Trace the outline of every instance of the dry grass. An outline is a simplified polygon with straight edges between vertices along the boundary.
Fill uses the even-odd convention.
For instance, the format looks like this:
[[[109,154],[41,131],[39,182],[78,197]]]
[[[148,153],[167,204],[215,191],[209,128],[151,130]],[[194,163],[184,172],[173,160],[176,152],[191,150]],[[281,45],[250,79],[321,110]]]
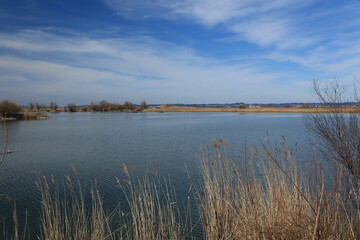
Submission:
[[[85,196],[85,191],[82,187],[79,181],[67,175],[63,193],[59,192],[57,185],[54,179],[48,181],[45,176],[40,176],[37,185],[41,194],[41,226],[39,239],[44,239],[61,240],[59,239],[84,240],[143,239],[185,239],[185,232],[182,226],[178,207],[170,187],[164,180],[162,185],[157,185],[161,182],[150,180],[148,175],[142,180],[136,180],[130,177],[127,167],[125,165],[124,170],[126,176],[126,180],[118,181],[119,186],[123,189],[126,196],[127,203],[130,208],[130,212],[126,214],[119,209],[115,210],[110,214],[106,214],[103,205],[102,199],[95,185],[91,190],[91,206],[87,206]],[[119,217],[115,221],[115,212]]]
[[[45,115],[47,114],[41,113],[35,112],[37,113],[31,112],[24,112],[23,115],[23,120],[45,120],[49,118],[49,116]]]
[[[206,154],[209,150],[204,151],[201,160],[201,172],[203,180],[203,190],[201,194],[201,209],[203,217],[205,235],[207,239],[356,239],[360,238],[359,219],[359,209],[350,202],[343,193],[342,183],[335,178],[333,188],[326,189],[322,168],[316,168],[310,176],[300,169],[285,145],[281,147],[266,146],[263,154],[255,149],[246,163],[238,164],[235,160],[228,157],[225,148],[226,144],[224,140],[214,141],[215,153]]]
[[[90,239],[88,240],[114,239],[113,233],[110,229],[110,222],[111,218],[105,214],[101,197],[95,186],[91,191],[91,207],[90,209],[86,206],[84,192],[79,181],[74,182],[70,176],[66,177],[65,195],[62,197],[53,178],[49,184],[45,176],[40,176],[37,185],[41,194],[41,233],[39,239],[63,240],[64,239],[79,240]],[[70,199],[66,198],[69,193]]]
[[[283,107],[272,107],[250,108],[206,108],[188,107],[184,107],[168,105],[161,105],[163,106],[155,107],[143,110],[145,112],[228,112],[251,113],[312,113],[327,112],[331,112],[331,108],[321,107],[291,107],[287,108]],[[355,107],[345,107],[341,110],[345,113],[355,113],[359,112],[359,109]]]
[[[143,180],[131,180],[131,179],[127,166],[124,167],[124,172],[128,179],[124,181],[117,180],[120,187],[124,190],[130,209],[130,219],[126,219],[125,224],[121,227],[126,239],[185,239],[185,226],[181,223],[181,219],[177,201],[176,200],[175,194],[172,190],[171,184],[169,185],[166,180],[162,181],[158,180],[150,179],[149,175],[146,175]]]

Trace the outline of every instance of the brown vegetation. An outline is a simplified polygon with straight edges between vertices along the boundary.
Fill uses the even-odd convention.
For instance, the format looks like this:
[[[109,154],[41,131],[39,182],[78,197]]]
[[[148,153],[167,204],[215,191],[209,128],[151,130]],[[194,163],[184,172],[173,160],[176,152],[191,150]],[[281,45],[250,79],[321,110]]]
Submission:
[[[0,117],[9,118],[17,117],[17,116],[22,110],[22,108],[15,103],[11,102],[8,100],[4,100],[0,102]]]
[[[161,105],[163,106],[153,107],[144,110],[144,112],[228,112],[251,113],[308,113],[331,112],[331,108],[327,107],[277,107],[241,108],[205,108],[189,107],[185,107],[170,105]],[[341,109],[343,113],[355,113],[359,111],[359,107],[344,107]]]
[[[318,112],[307,115],[306,122],[307,129],[313,134],[313,139],[314,145],[328,162],[337,168],[340,167],[344,170],[343,176],[343,184],[346,189],[345,194],[357,203],[359,199],[360,189],[359,182],[360,184],[360,120],[359,118],[360,108],[354,108],[354,114],[343,114],[346,110],[342,105],[347,92],[345,87],[339,83],[337,79],[333,79],[324,86],[315,81],[313,87],[315,94],[321,103],[331,103],[328,113]],[[360,103],[355,89],[351,95],[358,104]]]

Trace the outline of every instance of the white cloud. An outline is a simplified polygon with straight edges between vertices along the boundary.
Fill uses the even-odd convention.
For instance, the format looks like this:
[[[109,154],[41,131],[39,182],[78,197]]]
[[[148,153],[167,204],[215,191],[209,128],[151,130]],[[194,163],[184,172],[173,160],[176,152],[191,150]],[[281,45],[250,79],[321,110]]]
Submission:
[[[105,0],[108,6],[114,9],[120,15],[126,18],[134,18],[143,19],[150,14],[155,18],[173,19],[178,20],[178,19],[190,21],[208,27],[222,26],[224,30],[231,32],[238,35],[238,39],[262,46],[267,47],[272,45],[278,48],[302,48],[315,43],[318,39],[313,36],[305,36],[299,33],[299,29],[296,28],[297,24],[291,16],[295,15],[295,12],[314,3],[314,0],[297,1],[289,0],[276,0],[272,1],[258,0],[166,0],[156,0],[152,1],[148,0],[135,0],[131,1],[125,0]],[[295,44],[298,40],[302,40],[300,44]]]
[[[42,31],[22,31],[17,33],[1,35],[0,48],[7,49],[8,55],[0,55],[0,69],[4,73],[0,78],[1,85],[6,88],[8,97],[13,96],[19,87],[26,90],[32,96],[45,94],[61,100],[64,104],[71,102],[87,103],[98,99],[106,98],[110,101],[120,101],[128,100],[136,102],[141,101],[146,95],[149,102],[171,103],[182,102],[266,101],[266,97],[270,98],[269,93],[259,97],[256,93],[260,85],[271,89],[271,81],[285,76],[275,71],[266,71],[250,63],[235,63],[230,65],[220,60],[205,58],[197,55],[193,50],[147,37],[104,39],[92,39],[78,36],[66,37]],[[279,90],[273,88],[273,94]]]
[[[287,20],[271,19],[266,18],[260,19],[252,20],[248,22],[244,22],[240,24],[236,24],[232,26],[233,31],[240,35],[242,37],[250,42],[256,43],[261,46],[266,46],[277,43],[283,39],[288,33],[289,29]]]

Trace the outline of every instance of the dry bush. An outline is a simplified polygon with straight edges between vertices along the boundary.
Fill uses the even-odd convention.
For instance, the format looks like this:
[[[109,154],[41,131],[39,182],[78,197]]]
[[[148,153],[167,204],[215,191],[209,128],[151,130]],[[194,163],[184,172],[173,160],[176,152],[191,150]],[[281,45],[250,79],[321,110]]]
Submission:
[[[71,112],[76,112],[77,111],[77,107],[76,104],[72,103],[69,103],[67,106],[68,111]]]
[[[4,100],[0,102],[0,116],[5,117],[12,117],[21,111],[22,111],[22,108],[15,103],[11,102],[8,100]]]
[[[359,99],[355,88],[352,94],[348,92],[346,87],[340,83],[337,78],[322,85],[318,82],[314,81],[313,88],[315,94],[321,103],[327,105],[330,111],[326,113],[320,112],[316,112],[312,114],[308,114],[306,118],[306,126],[313,137],[314,145],[322,155],[322,157],[336,168],[342,168],[343,172],[343,183],[347,189],[344,194],[353,196],[354,200],[359,201],[360,185],[359,187],[360,177],[360,122],[359,115],[360,111],[359,104]],[[348,114],[344,114],[345,104],[351,101],[355,103],[357,107],[353,107],[353,112]]]

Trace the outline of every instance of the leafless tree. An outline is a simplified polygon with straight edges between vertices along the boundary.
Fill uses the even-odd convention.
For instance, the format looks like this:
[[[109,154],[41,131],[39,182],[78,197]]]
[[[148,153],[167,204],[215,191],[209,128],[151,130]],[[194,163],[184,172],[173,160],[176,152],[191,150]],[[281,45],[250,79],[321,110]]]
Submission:
[[[96,102],[91,102],[90,105],[90,109],[93,111],[99,111],[99,104]]]
[[[72,103],[69,103],[67,107],[70,113],[71,112],[76,112],[77,107],[76,104]]]
[[[55,112],[58,108],[57,102],[55,101],[51,101],[50,104],[50,109],[55,110]]]
[[[136,108],[134,104],[133,103],[129,101],[125,101],[124,104],[123,103],[125,109],[128,110],[134,110]]]
[[[105,100],[101,100],[99,104],[100,111],[109,111],[110,109],[110,103]]]
[[[22,111],[22,108],[15,103],[8,100],[4,100],[0,102],[0,116],[7,117],[11,117],[15,115],[21,111]]]
[[[140,106],[139,105],[140,110],[143,110],[148,108],[148,105],[146,101],[144,100],[145,101],[141,101]]]
[[[44,110],[46,108],[46,104],[40,103],[34,103],[35,108],[36,106],[37,111]]]
[[[347,192],[355,192],[357,196],[360,192],[359,190],[360,176],[360,124],[359,117],[360,109],[356,89],[350,94],[347,88],[340,83],[338,79],[334,79],[325,84],[321,84],[317,81],[313,81],[313,89],[316,97],[318,97],[320,103],[327,107],[327,111],[325,112],[319,108],[318,112],[307,115],[305,119],[305,125],[314,138],[314,145],[320,152],[325,160],[344,170],[344,181],[349,189]],[[350,107],[349,103],[354,103]]]
[[[35,104],[31,102],[29,103],[28,104],[29,107],[32,111],[35,107]]]

